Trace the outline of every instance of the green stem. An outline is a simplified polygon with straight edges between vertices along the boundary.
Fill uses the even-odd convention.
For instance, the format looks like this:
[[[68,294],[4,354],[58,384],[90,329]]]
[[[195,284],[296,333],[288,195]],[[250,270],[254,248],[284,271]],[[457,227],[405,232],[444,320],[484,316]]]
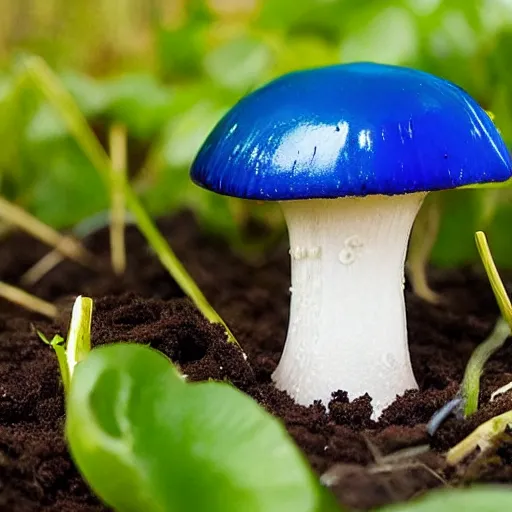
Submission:
[[[502,316],[497,322],[492,334],[480,345],[474,351],[467,365],[461,387],[462,395],[465,401],[464,414],[466,418],[477,411],[480,387],[480,378],[484,367],[489,358],[502,346],[511,333],[512,325],[512,307],[511,303],[492,256],[485,234],[479,230],[475,235],[475,239],[478,250]]]
[[[110,190],[111,192],[110,225],[110,236],[111,262],[114,273],[118,275],[124,274],[126,267],[125,224],[125,205],[124,188],[123,183],[126,178],[127,168],[127,134],[126,127],[121,124],[115,123],[110,127],[109,134],[109,141],[111,168],[112,166]]]
[[[476,412],[478,408],[478,404],[480,388],[480,378],[485,365],[494,352],[501,348],[511,333],[510,327],[506,321],[500,317],[497,322],[494,329],[487,339],[474,350],[466,367],[464,377],[461,386],[463,397],[465,401],[464,410],[464,416],[467,417]]]
[[[500,310],[503,317],[512,330],[512,304],[497,269],[490,250],[485,234],[479,230],[475,235],[475,239],[478,250],[497,302]]]
[[[26,59],[25,66],[29,75],[37,87],[63,118],[70,132],[96,169],[102,175],[108,187],[111,182],[112,167],[110,159],[93,133],[79,108],[71,95],[64,87],[60,81],[41,58],[33,56]],[[122,184],[127,206],[134,216],[137,226],[157,255],[162,264],[168,271],[183,291],[187,295],[210,322],[222,324],[226,330],[229,341],[236,343],[236,339],[220,316],[214,309],[181,263],[144,208],[125,177]]]

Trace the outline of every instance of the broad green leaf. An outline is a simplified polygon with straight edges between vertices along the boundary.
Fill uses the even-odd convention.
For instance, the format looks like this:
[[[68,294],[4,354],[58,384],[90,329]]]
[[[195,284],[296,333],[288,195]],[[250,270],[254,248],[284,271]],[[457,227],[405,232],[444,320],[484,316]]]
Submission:
[[[403,64],[410,61],[416,56],[418,44],[416,19],[408,10],[393,6],[384,10],[380,10],[364,24],[359,25],[357,29],[343,41],[341,49],[341,58],[343,62],[361,61],[372,60],[370,61],[392,64]]]
[[[485,487],[482,486],[466,489],[434,491],[412,502],[381,508],[378,512],[493,512],[504,512],[512,509],[512,492],[510,488],[505,486]]]
[[[268,1],[262,2],[261,11],[258,19],[258,23],[267,28],[277,30],[279,29],[286,30],[293,26],[296,21],[312,12],[323,3],[321,0],[281,0],[279,1]]]
[[[474,232],[478,229],[478,219],[480,215],[480,190],[457,190],[438,193],[441,206],[441,224],[438,238],[432,253],[432,260],[436,265],[443,266],[463,265],[471,262],[478,261],[478,254],[474,242]]]
[[[485,227],[492,249],[492,254],[497,266],[501,269],[508,269],[512,268],[512,234],[510,229],[512,220],[512,190],[506,190],[504,200],[500,203],[494,216],[493,221],[486,229]]]
[[[159,131],[168,121],[168,117],[173,108],[173,91],[159,83],[154,77],[148,74],[125,74],[106,82],[106,89],[109,95],[109,106],[106,113],[108,117],[125,125],[131,134],[140,138],[149,138]]]
[[[85,116],[89,118],[102,114],[108,106],[111,101],[111,93],[108,82],[102,82],[86,75],[73,71],[68,71],[62,75],[61,79],[64,85],[70,92]]]
[[[193,106],[181,115],[176,117],[167,127],[164,133],[162,145],[162,155],[164,163],[173,168],[189,167],[202,144],[209,133],[225,112],[226,109],[208,100],[199,101]]]
[[[27,83],[27,80],[20,76],[14,76],[10,82],[5,83],[0,102],[0,138],[2,142],[2,148],[0,152],[0,179],[1,193],[8,198],[15,199],[21,194],[27,192],[34,180],[33,172],[28,163],[30,151],[25,139],[25,131],[38,107],[40,101],[36,94]]]
[[[272,56],[270,48],[261,40],[255,37],[243,36],[230,40],[206,54],[204,64],[206,71],[214,82],[232,90],[246,92],[269,77],[269,73],[272,62]]]
[[[503,268],[510,268],[512,264],[512,238],[510,234],[510,219],[512,215],[511,190],[507,189],[469,189],[465,190],[456,190],[439,193],[442,209],[441,226],[438,238],[432,254],[432,260],[434,264],[447,267],[459,266],[480,261],[474,242],[474,231],[486,230],[493,248],[493,256],[497,264]]]
[[[28,142],[36,144],[38,143],[50,141],[53,139],[64,138],[68,133],[66,125],[52,107],[45,103],[40,106],[27,128],[26,135]]]
[[[281,424],[262,409],[251,399],[226,383],[185,383],[172,365],[161,353],[137,344],[115,344],[94,349],[85,361],[76,366],[68,402],[66,430],[73,458],[95,492],[108,504],[118,511],[240,512],[301,512],[337,509],[325,492]]]
[[[30,211],[43,221],[58,228],[70,227],[85,218],[107,208],[109,204],[109,197],[103,182],[91,164],[71,138],[67,137],[31,146],[30,161],[33,183],[26,193],[30,200]]]
[[[63,83],[75,100],[83,113],[89,119],[103,114],[110,104],[110,99],[111,93],[108,88],[108,84],[102,83],[84,75],[73,72],[66,72],[61,78]],[[32,119],[27,129],[27,137],[29,142],[38,143],[47,141],[58,138],[62,138],[68,135],[68,130],[63,120],[51,105],[44,103],[40,107]]]
[[[174,29],[161,28],[157,34],[157,47],[161,72],[164,77],[181,77],[200,76],[202,72],[202,62],[203,56],[207,47],[207,25],[201,22],[194,21],[178,28]]]

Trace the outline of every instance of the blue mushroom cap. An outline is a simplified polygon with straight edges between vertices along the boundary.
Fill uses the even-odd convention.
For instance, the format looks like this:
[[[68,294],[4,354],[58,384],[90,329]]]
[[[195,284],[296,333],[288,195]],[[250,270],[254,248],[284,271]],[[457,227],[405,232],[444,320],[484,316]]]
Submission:
[[[201,148],[192,166],[191,179],[199,185],[221,194],[257,200],[285,200],[315,198],[329,198],[375,194],[391,195],[456,188],[463,185],[506,180],[511,177],[512,165],[510,155],[496,127],[485,111],[463,90],[452,83],[424,72],[402,67],[371,63],[352,63],[294,72],[283,76],[250,94],[237,103],[214,128]]]

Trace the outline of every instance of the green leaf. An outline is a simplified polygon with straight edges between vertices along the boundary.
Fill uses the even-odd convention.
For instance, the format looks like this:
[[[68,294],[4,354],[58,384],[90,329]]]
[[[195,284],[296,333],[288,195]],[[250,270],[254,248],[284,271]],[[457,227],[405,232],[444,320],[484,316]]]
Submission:
[[[311,13],[324,2],[317,0],[282,0],[278,1],[272,1],[262,2],[260,15],[257,23],[268,29],[287,29],[293,26],[297,20]]]
[[[85,359],[91,350],[91,330],[93,303],[92,298],[79,296],[75,300],[72,312],[71,321],[66,342],[66,359],[70,377],[72,377],[76,366],[79,362]]]
[[[171,90],[158,83],[153,76],[144,74],[125,74],[108,82],[106,86],[110,99],[107,115],[112,119],[125,125],[131,134],[140,138],[149,138],[159,131],[168,120],[169,114],[173,108],[173,94]]]
[[[481,190],[455,190],[438,193],[441,206],[441,224],[438,237],[432,253],[432,260],[435,265],[442,266],[457,266],[478,261],[478,254],[474,242],[474,233],[478,228],[478,220],[481,214]]]
[[[157,36],[157,47],[161,71],[164,77],[170,77],[175,78],[178,76],[199,76],[202,71],[202,59],[207,46],[207,31],[208,25],[196,20],[192,22],[175,29],[169,29],[163,28],[158,31]]]
[[[374,62],[379,62],[391,64],[403,64],[412,60],[416,55],[418,45],[417,26],[415,18],[408,10],[393,6],[383,10],[379,10],[370,18],[365,23],[361,23],[356,31],[349,35],[342,44],[341,51],[341,57],[344,62],[361,61],[370,60]]]
[[[55,139],[36,145],[31,145],[31,153],[26,157],[30,160],[33,183],[24,191],[30,198],[29,210],[41,220],[57,228],[67,228],[87,217],[108,208],[109,202],[108,193],[100,176],[72,139],[68,136],[63,139]]]
[[[202,144],[210,131],[221,118],[226,109],[208,100],[198,101],[193,107],[192,107],[171,122],[164,133],[161,151],[164,163],[174,168],[189,167]]]
[[[80,109],[85,116],[90,118],[102,114],[109,105],[111,100],[111,93],[109,89],[109,84],[101,82],[86,75],[72,71],[68,71],[62,75],[61,79],[64,85],[69,91],[77,103]]]
[[[378,512],[488,512],[504,512],[512,509],[512,493],[509,488],[504,486],[486,487],[481,486],[472,488],[465,489],[434,491],[416,501],[382,508]]]
[[[59,369],[64,390],[65,396],[69,392],[69,388],[71,377],[67,361],[66,351],[63,345],[59,344],[55,344],[51,346],[54,350],[58,361]]]
[[[115,344],[94,349],[86,360],[77,366],[72,382],[68,403],[66,431],[72,454],[79,468],[95,492],[117,511],[217,512],[296,512],[317,511],[321,503],[325,510],[336,510],[281,424],[262,409],[251,399],[229,385],[222,383],[185,383],[174,367],[161,353],[137,344]]]
[[[50,141],[53,139],[64,138],[68,132],[64,122],[62,120],[50,105],[45,103],[38,109],[27,127],[26,135],[28,142],[36,144],[38,143]]]
[[[3,84],[0,102],[0,138],[2,142],[2,149],[0,153],[0,177],[1,193],[8,198],[15,199],[27,191],[34,180],[33,171],[27,163],[30,148],[28,147],[24,138],[24,133],[38,107],[40,100],[30,87],[25,77],[16,76],[11,80]]]
[[[214,49],[205,56],[204,64],[206,71],[215,83],[232,90],[245,92],[265,80],[268,76],[272,62],[272,55],[270,50],[264,42],[254,37],[243,36],[231,40]]]

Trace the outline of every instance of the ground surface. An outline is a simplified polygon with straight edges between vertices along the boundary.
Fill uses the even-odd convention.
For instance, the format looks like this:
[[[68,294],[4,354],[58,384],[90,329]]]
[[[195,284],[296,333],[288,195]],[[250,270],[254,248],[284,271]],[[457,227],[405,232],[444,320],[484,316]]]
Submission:
[[[78,292],[96,298],[92,341],[96,344],[127,340],[149,343],[178,362],[192,379],[227,378],[281,419],[320,475],[337,464],[335,491],[340,501],[352,507],[367,508],[410,498],[434,486],[466,484],[474,481],[512,483],[512,443],[505,438],[489,456],[448,470],[441,454],[484,420],[512,408],[511,394],[487,404],[491,392],[512,380],[512,344],[508,343],[487,365],[480,400],[485,404],[474,418],[464,423],[451,418],[431,440],[425,432],[425,424],[435,411],[455,394],[467,359],[476,345],[490,332],[497,317],[497,309],[487,281],[473,270],[434,272],[431,277],[434,288],[446,298],[443,307],[432,306],[406,292],[412,361],[422,391],[408,393],[387,410],[378,424],[372,423],[367,397],[348,403],[340,393],[327,411],[321,406],[299,407],[271,385],[270,375],[277,364],[285,335],[288,310],[289,267],[286,243],[257,263],[248,264],[229,252],[224,244],[200,234],[190,215],[184,214],[160,224],[176,251],[205,293],[232,328],[249,357],[246,363],[234,347],[226,345],[221,331],[207,324],[180,292],[133,229],[128,231],[129,270],[122,280],[65,262],[35,286],[32,291],[59,304],[63,315],[54,324],[0,301],[0,511],[94,511],[105,510],[90,493],[69,458],[63,436],[63,401],[55,355],[34,334],[34,324],[50,336],[57,332],[65,334],[71,302]],[[0,244],[0,278],[15,284],[21,274],[47,252],[44,247],[19,234]],[[433,451],[392,465],[378,458],[404,448],[431,443]],[[101,231],[86,242],[108,269],[108,235]]]

